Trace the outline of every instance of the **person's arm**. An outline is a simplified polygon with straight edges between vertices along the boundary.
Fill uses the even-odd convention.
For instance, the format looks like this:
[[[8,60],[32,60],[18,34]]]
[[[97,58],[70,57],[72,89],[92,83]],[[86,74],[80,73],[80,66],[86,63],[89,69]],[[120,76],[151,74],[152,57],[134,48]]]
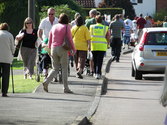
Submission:
[[[41,29],[39,29],[37,33],[38,34],[38,38],[42,41],[43,41],[42,34],[43,34],[43,30]]]

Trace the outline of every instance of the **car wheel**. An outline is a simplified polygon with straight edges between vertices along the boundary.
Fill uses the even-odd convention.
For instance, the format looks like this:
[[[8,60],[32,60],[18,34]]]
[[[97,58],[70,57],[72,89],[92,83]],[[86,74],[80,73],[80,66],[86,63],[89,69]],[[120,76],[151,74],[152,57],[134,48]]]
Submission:
[[[134,77],[135,75],[135,71],[133,66],[132,64],[131,72],[131,76]]]
[[[135,79],[138,80],[142,80],[142,72],[141,72],[137,70],[135,72]]]

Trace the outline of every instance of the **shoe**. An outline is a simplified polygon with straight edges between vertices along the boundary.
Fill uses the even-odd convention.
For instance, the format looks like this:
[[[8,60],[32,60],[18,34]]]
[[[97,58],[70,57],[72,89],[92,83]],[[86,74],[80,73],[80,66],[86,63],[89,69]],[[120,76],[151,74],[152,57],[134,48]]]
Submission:
[[[93,76],[94,74],[93,70],[91,73],[90,71],[90,76]]]
[[[69,89],[64,89],[64,93],[72,93],[74,92]]]
[[[101,75],[99,74],[97,74],[96,77],[96,79],[101,79]]]
[[[48,84],[46,83],[41,83],[43,84],[43,88],[45,92],[48,92]]]
[[[24,79],[27,79],[27,74],[24,74]]]
[[[119,62],[119,60],[116,60],[116,62]]]
[[[94,72],[93,77],[96,78],[97,74],[96,75]]]
[[[71,63],[71,67],[74,67],[74,65],[72,61]]]
[[[82,79],[83,79],[83,77],[80,72],[78,72],[76,77]]]
[[[8,95],[6,94],[2,94],[2,97],[8,97]]]

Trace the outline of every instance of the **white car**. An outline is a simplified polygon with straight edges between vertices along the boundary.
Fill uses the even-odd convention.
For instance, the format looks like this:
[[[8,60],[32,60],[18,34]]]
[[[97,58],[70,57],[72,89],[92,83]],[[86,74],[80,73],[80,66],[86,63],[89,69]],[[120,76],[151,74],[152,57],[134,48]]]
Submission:
[[[135,79],[141,80],[144,73],[145,74],[153,74],[153,73],[157,74],[164,73],[165,69],[165,68],[167,65],[167,28],[159,27],[151,28],[144,28],[141,32],[139,36],[137,45],[136,45],[132,54],[132,74],[131,72],[132,77],[135,77]]]

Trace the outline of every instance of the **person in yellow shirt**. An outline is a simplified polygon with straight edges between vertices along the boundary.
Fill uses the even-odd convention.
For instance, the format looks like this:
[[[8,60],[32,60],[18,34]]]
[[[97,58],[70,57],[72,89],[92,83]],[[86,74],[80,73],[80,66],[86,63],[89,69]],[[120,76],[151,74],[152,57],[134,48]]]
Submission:
[[[107,49],[110,44],[109,40],[110,36],[109,29],[108,31],[108,26],[103,25],[102,22],[102,18],[99,14],[97,17],[96,15],[96,21],[97,23],[93,25],[90,26],[91,42],[91,50],[93,55],[94,69],[94,76],[96,79],[100,79],[102,74],[101,72],[103,60],[105,53]]]
[[[87,51],[90,50],[90,38],[91,40],[90,34],[88,28],[84,25],[84,21],[82,17],[80,16],[78,16],[76,20],[76,24],[71,30],[73,38],[75,49],[76,47],[76,54],[74,55],[75,63],[77,71],[77,73],[76,77],[81,78],[79,79],[83,79],[83,76],[82,75],[86,60],[87,56]]]

